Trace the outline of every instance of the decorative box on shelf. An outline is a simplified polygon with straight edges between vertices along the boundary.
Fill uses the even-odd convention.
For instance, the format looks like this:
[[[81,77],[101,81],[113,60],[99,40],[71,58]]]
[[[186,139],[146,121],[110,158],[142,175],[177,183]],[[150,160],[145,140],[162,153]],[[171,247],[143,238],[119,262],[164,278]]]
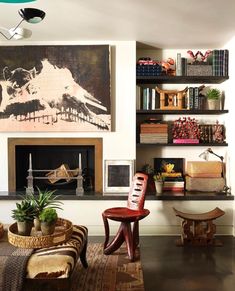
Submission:
[[[178,144],[197,144],[199,143],[199,139],[192,139],[190,138],[186,139],[182,139],[178,138],[180,139],[173,139],[173,143]]]
[[[202,64],[188,64],[187,67],[187,75],[190,76],[212,76],[212,65],[207,64],[202,62]]]

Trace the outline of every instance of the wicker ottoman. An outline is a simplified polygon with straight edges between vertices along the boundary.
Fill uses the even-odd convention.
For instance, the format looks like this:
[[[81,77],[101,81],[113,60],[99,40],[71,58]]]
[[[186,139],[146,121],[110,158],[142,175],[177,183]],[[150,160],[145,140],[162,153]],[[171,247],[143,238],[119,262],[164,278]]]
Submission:
[[[55,246],[47,248],[38,249],[32,254],[28,262],[26,272],[26,277],[23,290],[45,290],[70,290],[70,278],[79,256],[83,266],[86,268],[88,267],[86,259],[87,238],[88,232],[87,228],[85,226],[81,226],[73,225],[73,232],[71,238],[66,242],[60,245]]]

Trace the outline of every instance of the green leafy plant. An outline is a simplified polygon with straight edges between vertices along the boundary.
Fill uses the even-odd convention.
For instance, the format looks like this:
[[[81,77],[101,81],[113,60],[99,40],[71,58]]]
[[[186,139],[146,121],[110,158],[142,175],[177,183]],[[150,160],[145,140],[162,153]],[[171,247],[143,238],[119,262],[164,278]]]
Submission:
[[[54,194],[56,190],[51,191],[49,190],[43,190],[45,191],[40,190],[37,186],[38,191],[38,195],[37,196],[33,194],[28,194],[27,197],[28,201],[31,201],[37,211],[37,216],[39,216],[42,211],[46,208],[49,207],[59,209],[63,209],[59,206],[63,204],[63,202],[57,200],[59,196],[54,196]]]
[[[34,218],[37,212],[33,203],[30,201],[26,199],[23,199],[20,203],[16,203],[16,209],[12,210],[12,218],[17,221],[20,222],[29,221],[33,221]]]
[[[53,208],[52,208],[48,207],[50,208],[45,208],[41,213],[39,216],[40,221],[43,222],[48,222],[46,223],[50,224],[56,221],[58,217],[56,210]]]
[[[142,167],[142,171],[147,174],[151,174],[149,175],[154,174],[154,169],[150,164],[146,164]]]
[[[215,88],[211,88],[213,89],[209,89],[206,94],[206,97],[210,100],[219,100],[221,95],[221,94],[220,90],[219,90]]]
[[[163,178],[162,173],[156,173],[153,177],[154,181],[163,182],[164,182],[164,176]]]

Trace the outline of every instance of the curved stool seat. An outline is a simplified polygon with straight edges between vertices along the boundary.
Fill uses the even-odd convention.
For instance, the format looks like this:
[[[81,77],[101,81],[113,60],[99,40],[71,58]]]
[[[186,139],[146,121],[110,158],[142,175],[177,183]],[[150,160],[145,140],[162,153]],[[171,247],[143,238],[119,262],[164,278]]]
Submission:
[[[173,207],[173,209],[176,215],[177,216],[183,219],[181,226],[182,226],[182,232],[180,241],[177,242],[178,245],[183,245],[187,244],[196,245],[223,245],[220,241],[215,239],[214,235],[216,234],[216,226],[212,221],[224,215],[226,213],[218,207],[208,212],[202,213],[185,213],[178,210]]]
[[[128,196],[128,200],[127,207],[117,207],[106,209],[102,214],[105,229],[105,233],[104,254],[108,255],[112,253],[118,249],[122,244],[125,240],[127,248],[128,254],[131,261],[133,261],[135,256],[135,251],[139,243],[139,221],[149,215],[150,211],[143,208],[145,199],[145,195],[147,184],[147,176],[138,172],[134,177],[132,186],[130,192]],[[117,233],[111,242],[109,242],[109,226],[108,219],[120,222],[121,223]],[[133,223],[133,228],[131,224],[131,223]]]

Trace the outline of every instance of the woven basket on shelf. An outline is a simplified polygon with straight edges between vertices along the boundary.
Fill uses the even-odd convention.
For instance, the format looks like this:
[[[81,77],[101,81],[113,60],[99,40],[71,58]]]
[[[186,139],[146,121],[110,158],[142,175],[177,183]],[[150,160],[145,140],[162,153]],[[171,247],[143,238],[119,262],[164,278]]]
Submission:
[[[48,247],[60,244],[68,240],[71,236],[73,229],[72,223],[68,220],[60,218],[58,218],[55,231],[52,235],[42,235],[41,231],[35,231],[34,228],[33,228],[30,236],[26,236],[18,235],[17,227],[17,223],[11,224],[8,230],[8,240],[12,245],[23,248],[41,248]]]

